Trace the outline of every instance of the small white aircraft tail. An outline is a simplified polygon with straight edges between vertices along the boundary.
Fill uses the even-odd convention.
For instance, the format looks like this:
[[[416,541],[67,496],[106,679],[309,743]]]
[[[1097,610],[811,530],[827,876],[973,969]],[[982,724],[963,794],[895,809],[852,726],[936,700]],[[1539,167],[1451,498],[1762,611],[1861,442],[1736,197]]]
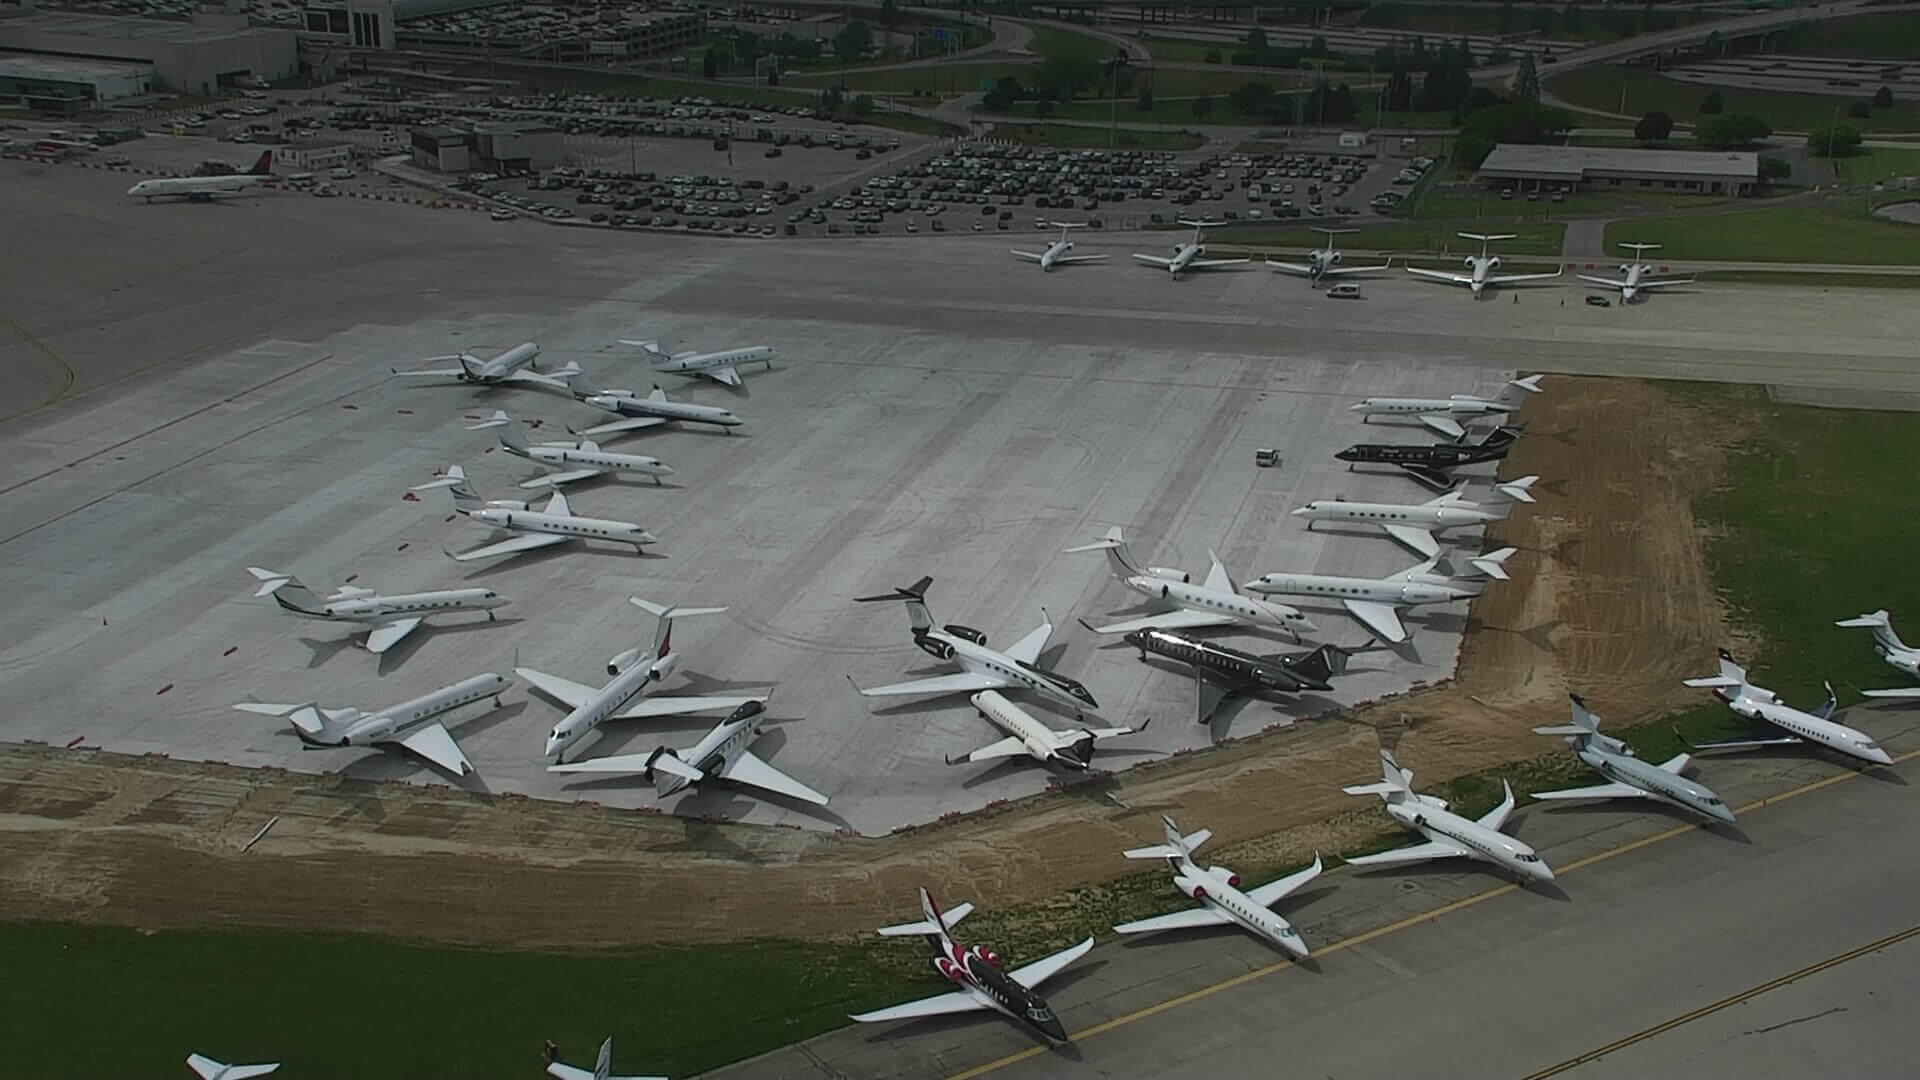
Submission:
[[[1736,689],[1743,691],[1751,685],[1747,680],[1747,670],[1735,662],[1727,650],[1721,649],[1718,654],[1719,660],[1719,674],[1715,676],[1691,678],[1683,680],[1684,685],[1697,688]]]
[[[500,441],[512,450],[524,452],[530,449],[530,444],[514,419],[505,410],[495,410],[492,415],[476,423],[467,426],[467,430],[478,430],[497,427],[501,429],[499,436]]]
[[[654,637],[647,650],[655,664],[665,660],[672,654],[671,637],[674,621],[678,618],[718,614],[727,611],[727,607],[692,607],[664,606],[634,596],[629,598],[630,603],[655,615],[657,619]],[[613,658],[608,664],[609,674],[617,674],[639,657],[641,650],[630,650]]]
[[[1114,526],[1109,528],[1102,540],[1092,543],[1063,549],[1063,553],[1078,553],[1096,550],[1105,550],[1112,575],[1121,580],[1144,573],[1132,556],[1121,527]]]
[[[415,486],[409,490],[420,491],[441,488],[449,488],[456,509],[476,508],[482,505],[483,500],[469,482],[463,468],[458,465],[450,465],[439,478],[426,484]]]
[[[280,1067],[280,1063],[254,1064],[226,1064],[194,1052],[185,1060],[190,1068],[204,1080],[244,1080],[273,1073]]]
[[[1377,794],[1388,803],[1395,804],[1406,801],[1414,796],[1411,788],[1412,772],[1399,766],[1390,752],[1382,748],[1380,752],[1383,776],[1382,781],[1370,784],[1344,787],[1344,792],[1351,795]]]
[[[975,908],[971,903],[962,903],[945,912],[941,911],[927,889],[923,887],[919,890],[924,919],[920,921],[879,928],[878,933],[883,936],[935,935],[943,937]]]
[[[262,583],[254,595],[258,597],[274,595],[278,601],[297,610],[317,613],[323,609],[323,601],[292,574],[250,566],[247,571]]]
[[[1516,405],[1525,399],[1525,395],[1543,393],[1538,384],[1544,375],[1535,375],[1510,381],[1493,400],[1504,405]]]
[[[1871,628],[1875,642],[1885,650],[1893,652],[1908,652],[1912,651],[1893,630],[1891,626],[1889,612],[1884,608],[1854,618],[1837,621],[1836,626],[1852,628]]]
[[[1180,859],[1188,857],[1211,838],[1211,830],[1201,829],[1192,834],[1182,835],[1176,823],[1169,816],[1163,816],[1167,842],[1161,845],[1125,850],[1124,857],[1131,859]]]
[[[1469,578],[1484,577],[1502,580],[1510,580],[1509,575],[1504,568],[1506,561],[1518,550],[1513,547],[1505,547],[1492,552],[1471,558],[1467,561],[1475,572],[1464,576]]]
[[[649,361],[656,366],[672,360],[672,354],[663,348],[660,342],[656,340],[643,341],[637,340],[619,339],[619,344],[638,349],[647,354]]]
[[[1539,479],[1538,475],[1530,475],[1507,482],[1494,484],[1490,500],[1497,502],[1507,502],[1530,503],[1537,502],[1529,490]]]
[[[899,588],[888,594],[855,598],[855,602],[867,603],[871,602],[904,601],[914,630],[919,633],[932,629],[935,624],[924,598],[925,594],[933,579],[929,576],[922,578],[911,587]]]
[[[591,1071],[559,1062],[550,1062],[547,1072],[560,1080],[665,1080],[659,1077],[615,1076],[611,1075],[612,1047],[613,1040],[610,1035],[600,1046],[594,1067]]]

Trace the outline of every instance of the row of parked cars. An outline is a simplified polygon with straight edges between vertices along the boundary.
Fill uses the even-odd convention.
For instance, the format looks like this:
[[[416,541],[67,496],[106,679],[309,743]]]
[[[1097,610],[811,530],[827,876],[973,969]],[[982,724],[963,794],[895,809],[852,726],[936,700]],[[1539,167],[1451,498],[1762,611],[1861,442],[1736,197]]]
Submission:
[[[788,181],[743,180],[705,175],[659,175],[655,173],[560,167],[544,173],[474,173],[453,186],[503,205],[498,217],[504,220],[521,213],[562,221],[584,216],[590,222],[618,227],[677,227],[683,223],[690,229],[772,236],[777,229],[747,219],[770,215],[776,207],[794,203],[814,190],[811,184],[794,185]],[[552,200],[565,198],[556,192],[572,192],[573,209]],[[518,191],[508,184],[517,181]]]

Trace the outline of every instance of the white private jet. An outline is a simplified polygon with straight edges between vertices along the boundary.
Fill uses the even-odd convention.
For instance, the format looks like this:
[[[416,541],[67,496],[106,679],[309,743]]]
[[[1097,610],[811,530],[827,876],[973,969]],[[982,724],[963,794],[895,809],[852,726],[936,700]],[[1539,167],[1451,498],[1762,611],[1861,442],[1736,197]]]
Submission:
[[[1391,257],[1383,264],[1372,266],[1341,267],[1342,253],[1337,250],[1335,238],[1339,235],[1359,232],[1359,229],[1340,229],[1316,227],[1312,230],[1328,236],[1327,248],[1308,252],[1306,264],[1290,263],[1267,258],[1265,264],[1277,271],[1306,277],[1310,283],[1316,283],[1324,278],[1386,271],[1391,266]]]
[[[1300,641],[1301,633],[1317,629],[1297,608],[1243,595],[1217,556],[1210,551],[1210,570],[1203,585],[1191,585],[1189,573],[1176,569],[1140,566],[1133,558],[1120,526],[1111,527],[1102,541],[1064,549],[1063,554],[1105,550],[1112,576],[1134,592],[1173,606],[1176,610],[1091,628],[1099,634],[1123,634],[1142,629],[1187,629],[1240,624],[1257,629],[1277,629]]]
[[[1873,635],[1875,651],[1891,666],[1910,677],[1920,678],[1920,651],[1906,645],[1891,627],[1889,614],[1884,608],[1852,619],[1837,621],[1836,626],[1870,628]],[[1920,698],[1920,686],[1881,690],[1867,690],[1862,692],[1865,696],[1884,698]]]
[[[828,797],[782,773],[748,749],[760,735],[765,719],[765,706],[759,701],[748,701],[739,706],[692,747],[677,751],[662,745],[649,753],[616,755],[548,766],[548,772],[591,774],[641,774],[656,785],[657,796],[663,799],[685,788],[712,779],[720,779],[821,806],[828,804]]]
[[[543,373],[536,369],[539,346],[528,341],[489,358],[482,358],[470,352],[427,358],[427,362],[452,361],[459,365],[453,368],[403,371],[390,367],[392,374],[403,377],[447,378],[488,387],[518,385],[570,390],[569,380],[580,373],[578,364],[570,364],[551,374]]]
[[[222,175],[163,178],[140,181],[127,190],[126,195],[145,198],[149,204],[158,197],[180,197],[192,202],[210,202],[217,196],[243,193],[248,189],[272,180],[272,149],[261,153],[254,164],[245,172]]]
[[[384,596],[371,589],[345,585],[323,600],[291,574],[258,567],[248,567],[249,573],[262,583],[254,596],[272,595],[282,610],[304,618],[372,624],[364,645],[373,654],[383,654],[420,625],[431,614],[486,610],[489,622],[495,620],[492,610],[510,602],[491,589],[473,588]]]
[[[736,366],[748,363],[763,363],[769,371],[777,354],[771,346],[755,346],[710,353],[684,353],[675,355],[663,349],[658,341],[622,340],[620,344],[640,349],[647,355],[652,371],[705,377],[731,387],[744,385]]]
[[[1496,396],[1454,395],[1448,398],[1367,398],[1349,407],[1349,411],[1362,414],[1364,424],[1374,415],[1414,415],[1426,427],[1448,438],[1458,440],[1466,436],[1465,428],[1457,418],[1463,418],[1468,422],[1484,417],[1503,415],[1517,410],[1529,394],[1541,393],[1539,385],[1542,374],[1511,380]]]
[[[254,1064],[226,1064],[197,1053],[192,1053],[186,1060],[187,1065],[203,1080],[248,1080],[273,1073],[280,1067],[280,1063]]]
[[[1178,224],[1193,226],[1194,232],[1192,240],[1175,245],[1172,258],[1136,253],[1131,255],[1136,261],[1167,270],[1176,280],[1183,271],[1212,269],[1250,263],[1251,257],[1232,259],[1205,259],[1204,229],[1222,226],[1224,222],[1180,218]]]
[[[234,706],[236,710],[289,718],[300,741],[316,749],[386,744],[396,744],[458,778],[475,771],[453,737],[441,723],[427,720],[491,696],[497,709],[501,704],[499,696],[512,685],[511,680],[492,672],[475,676],[396,705],[367,714],[353,707],[326,710],[315,703],[297,704],[241,703]]]
[[[1838,705],[1830,684],[1827,688],[1827,700],[1811,714],[1790,706],[1775,692],[1748,682],[1745,669],[1736,664],[1725,649],[1719,651],[1719,676],[1684,679],[1685,686],[1709,688],[1739,716],[1768,723],[1776,731],[1697,744],[1691,748],[1701,750],[1812,743],[1825,746],[1846,756],[1879,765],[1892,765],[1892,758],[1869,735],[1829,719]]]
[[[970,700],[977,711],[997,728],[1007,733],[1007,737],[957,758],[949,756],[946,760],[949,765],[1007,758],[1024,754],[1042,763],[1082,771],[1089,771],[1097,742],[1146,729],[1150,720],[1138,727],[1079,728],[1069,731],[1054,730],[996,691],[988,690],[973,695]]]
[[[1164,816],[1167,843],[1123,852],[1128,859],[1165,859],[1174,873],[1174,883],[1182,893],[1202,903],[1200,907],[1114,926],[1115,933],[1129,934],[1236,924],[1298,959],[1306,959],[1311,953],[1296,929],[1269,907],[1321,875],[1323,867],[1318,854],[1310,867],[1243,892],[1238,875],[1224,866],[1201,867],[1191,855],[1212,836],[1206,828],[1183,837],[1172,818]]]
[[[1384,800],[1389,815],[1427,839],[1424,843],[1376,854],[1346,859],[1353,866],[1395,865],[1451,857],[1464,857],[1488,862],[1507,870],[1521,882],[1554,880],[1552,869],[1528,845],[1500,831],[1517,805],[1509,783],[1503,781],[1504,801],[1476,821],[1453,813],[1444,799],[1416,793],[1411,789],[1412,771],[1400,767],[1388,751],[1381,750],[1383,781],[1342,789],[1352,795],[1378,794]]]
[[[1096,262],[1106,260],[1109,256],[1105,254],[1083,255],[1071,255],[1074,245],[1068,238],[1071,230],[1088,227],[1084,222],[1075,223],[1050,221],[1046,225],[1061,228],[1060,238],[1050,244],[1044,252],[1038,253],[1015,250],[1009,252],[1022,259],[1038,263],[1044,273],[1054,266]]]
[[[728,434],[743,422],[736,414],[724,408],[668,400],[665,390],[655,383],[649,396],[641,397],[628,390],[612,389],[589,391],[576,386],[573,393],[582,402],[624,418],[587,428],[575,434],[589,437],[620,434],[676,422],[714,424]]]
[[[468,430],[500,427],[499,444],[504,451],[557,471],[520,483],[521,488],[553,487],[618,472],[635,473],[652,477],[656,484],[662,484],[660,477],[673,474],[674,470],[659,459],[651,456],[605,451],[591,440],[574,443],[555,442],[531,444],[509,414],[497,409],[489,418],[468,426]]]
[[[1438,555],[1399,573],[1378,579],[1302,573],[1270,573],[1245,584],[1249,591],[1284,595],[1338,598],[1346,610],[1382,641],[1397,644],[1407,640],[1407,632],[1399,616],[1399,609],[1415,605],[1452,602],[1477,596],[1484,590],[1483,578],[1508,579],[1504,564],[1517,549],[1506,547],[1468,560],[1474,572],[1458,577]]]
[[[558,1080],[668,1080],[662,1076],[616,1076],[611,1074],[613,1038],[609,1036],[600,1047],[594,1068],[590,1070],[555,1061],[548,1064],[547,1073]]]
[[[1539,477],[1528,476],[1504,483],[1496,482],[1486,504],[1465,499],[1465,484],[1423,504],[1390,504],[1349,501],[1342,498],[1312,501],[1290,512],[1293,516],[1306,518],[1309,532],[1316,521],[1349,522],[1378,526],[1396,540],[1425,558],[1435,558],[1441,551],[1434,533],[1452,528],[1478,526],[1506,518],[1513,504],[1536,502],[1529,490]]]
[[[1464,238],[1482,242],[1481,254],[1464,256],[1463,263],[1470,272],[1465,275],[1413,267],[1407,267],[1409,274],[1470,288],[1475,298],[1480,298],[1487,287],[1561,277],[1564,266],[1551,274],[1536,274],[1495,276],[1490,273],[1501,266],[1501,257],[1488,254],[1487,246],[1490,242],[1516,238],[1513,234],[1484,235],[1461,232],[1456,234]]]
[[[1594,284],[1616,288],[1620,291],[1623,304],[1632,302],[1641,291],[1667,286],[1693,284],[1696,278],[1648,280],[1648,276],[1656,272],[1655,267],[1642,261],[1644,251],[1656,249],[1662,245],[1654,244],[1621,242],[1620,246],[1633,252],[1633,262],[1620,265],[1618,270],[1625,277],[1619,280],[1584,274],[1575,275],[1581,280]]]
[[[468,481],[461,466],[452,465],[442,478],[410,489],[416,491],[449,487],[455,512],[502,530],[521,534],[462,553],[445,552],[451,559],[466,561],[518,553],[575,540],[602,540],[633,545],[637,553],[645,544],[658,543],[657,538],[635,523],[574,516],[563,492],[555,488],[542,510],[534,511],[526,502],[511,500],[482,500]]]
[[[942,913],[924,887],[920,892],[924,920],[880,929],[881,936],[924,935],[937,951],[931,962],[937,974],[960,988],[951,992],[889,1008],[849,1016],[857,1022],[878,1022],[984,1010],[996,1011],[1012,1019],[1055,1046],[1068,1042],[1065,1030],[1044,999],[1034,989],[1091,950],[1094,940],[1090,937],[1072,947],[1012,971],[1001,971],[1001,957],[983,946],[963,947],[952,940],[949,931],[974,909],[968,902]]]
[[[1043,623],[1004,651],[989,648],[983,631],[956,624],[936,627],[924,599],[932,578],[923,576],[915,585],[882,595],[856,598],[856,602],[906,602],[915,646],[937,659],[952,662],[961,669],[960,673],[871,688],[854,687],[868,697],[962,693],[1023,687],[1073,711],[1078,719],[1099,705],[1082,683],[1038,665],[1038,656],[1049,640],[1053,627],[1043,608]]]
[[[1572,714],[1570,725],[1534,727],[1535,734],[1564,736],[1577,757],[1611,782],[1587,787],[1533,793],[1534,798],[1544,800],[1574,800],[1627,798],[1651,798],[1707,819],[1732,824],[1735,816],[1713,791],[1683,775],[1692,758],[1683,752],[1658,766],[1638,758],[1624,742],[1598,733],[1599,718],[1587,710],[1581,696],[1570,694]]]
[[[657,616],[654,639],[646,649],[634,648],[615,655],[606,663],[610,680],[598,689],[525,667],[516,667],[515,672],[537,691],[569,707],[569,713],[549,732],[542,755],[560,764],[566,752],[609,719],[641,719],[737,709],[746,704],[767,701],[769,694],[742,696],[647,697],[629,706],[629,702],[672,674],[680,660],[670,645],[674,620],[678,618],[719,614],[727,608],[681,608],[660,605],[632,596],[629,602]]]

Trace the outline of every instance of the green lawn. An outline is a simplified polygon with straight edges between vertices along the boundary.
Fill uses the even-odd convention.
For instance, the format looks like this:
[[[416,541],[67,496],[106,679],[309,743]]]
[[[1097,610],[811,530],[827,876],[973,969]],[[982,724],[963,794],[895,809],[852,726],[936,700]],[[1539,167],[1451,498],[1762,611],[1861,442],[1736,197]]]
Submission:
[[[1909,11],[1853,15],[1848,18],[1810,22],[1790,33],[1778,48],[1782,54],[1869,59],[1909,59],[1920,55],[1920,18]]]
[[[1402,205],[1415,204],[1408,220],[1425,221],[1476,218],[1491,221],[1556,220],[1569,216],[1608,213],[1656,208],[1685,208],[1721,205],[1732,202],[1729,198],[1674,195],[1666,192],[1641,194],[1596,192],[1575,194],[1558,204],[1544,199],[1530,203],[1518,194],[1511,200],[1501,200],[1498,191],[1476,186],[1468,192],[1453,191],[1430,193],[1420,200],[1409,199]]]
[[[1842,262],[1879,265],[1920,265],[1920,227],[1874,218],[1860,211],[1830,205],[1823,207],[1795,207],[1643,219],[1611,223],[1606,227],[1607,247],[1612,251],[1615,240],[1649,236],[1661,243],[1663,258],[1775,262]]]
[[[1465,35],[1492,35],[1529,32],[1533,29],[1534,5],[1515,4],[1510,21],[1503,28],[1499,5],[1489,3],[1456,5],[1383,3],[1373,6],[1361,20],[1361,26],[1400,29],[1430,36],[1429,47]],[[1610,26],[1599,3],[1582,4],[1584,19],[1579,31],[1568,31],[1562,18],[1563,5],[1550,5],[1554,18],[1546,38],[1553,41],[1611,42],[1623,37]],[[1720,18],[1724,15],[1666,5],[1661,12],[1672,17],[1679,26]],[[1626,10],[1634,19],[1634,33],[1644,32],[1644,17],[1637,6]]]
[[[1446,252],[1463,254],[1477,249],[1477,243],[1459,238],[1453,228],[1396,224],[1364,228],[1359,232],[1343,239],[1343,247],[1364,250],[1438,254],[1444,245]],[[1324,247],[1325,237],[1304,226],[1253,223],[1229,225],[1209,231],[1209,236],[1218,243],[1283,247]],[[1511,229],[1517,238],[1494,244],[1494,250],[1500,254],[1557,258],[1562,246],[1565,225],[1554,223],[1520,225]]]
[[[1920,274],[1819,273],[1815,272],[1734,270],[1730,271],[1707,271],[1697,275],[1699,280],[1802,287],[1851,288],[1920,288]]]
[[[1120,48],[1104,40],[1083,34],[1047,26],[1033,25],[1031,51],[1041,57],[1066,57],[1086,59],[1102,63],[1112,58]]]
[[[1117,118],[1119,122],[1153,123],[1184,126],[1202,126],[1193,113],[1194,96],[1156,96],[1151,111],[1140,111],[1136,96],[1118,101]],[[1213,107],[1204,124],[1223,126],[1283,127],[1290,125],[1275,124],[1266,114],[1244,114],[1233,107],[1227,92],[1246,81],[1243,77],[1221,91],[1212,93]],[[1111,99],[1100,98],[1055,104],[1054,118],[1106,122],[1113,107]],[[1394,113],[1387,117],[1393,127],[1447,127],[1452,123],[1449,113]],[[1363,103],[1363,113],[1351,126],[1363,129],[1378,126],[1379,119],[1369,101]],[[1015,115],[1032,115],[1032,102],[1022,102],[1015,105]]]
[[[991,86],[1003,77],[1011,76],[1025,83],[1032,82],[1038,64],[1006,61],[983,61],[879,71],[850,70],[844,73],[844,84],[853,92],[872,92],[891,91],[904,94],[919,91],[930,91],[939,95],[964,94],[979,90],[982,83]],[[806,87],[814,91],[842,84],[843,73],[835,70],[809,73],[791,80],[789,85]]]
[[[1200,63],[1206,62],[1206,53],[1216,49],[1224,62],[1234,51],[1245,46],[1236,43],[1212,42],[1189,39],[1166,38],[1155,36],[1140,39],[1155,60],[1171,62]]]
[[[1725,112],[1758,115],[1778,131],[1805,131],[1831,123],[1838,107],[1841,118],[1865,131],[1920,131],[1920,102],[1897,98],[1894,107],[1874,110],[1871,117],[1864,120],[1846,118],[1846,108],[1856,99],[1818,94],[1802,94],[1683,83],[1639,67],[1595,65],[1548,77],[1543,85],[1550,93],[1574,105],[1603,112],[1636,116],[1649,111],[1667,111],[1677,123],[1692,124],[1702,119],[1698,107],[1709,92],[1717,89],[1722,96]],[[1873,88],[1864,86],[1858,100],[1867,100]],[[1625,109],[1620,108],[1625,87]]]
[[[1831,160],[1841,180],[1848,183],[1865,183],[1895,177],[1920,176],[1920,149],[1889,149],[1868,147],[1860,154]]]
[[[1056,124],[1001,124],[993,130],[993,137],[1011,139],[1025,145],[1078,149],[1105,149],[1111,144],[1120,149],[1183,151],[1197,148],[1205,142],[1202,137],[1182,132],[1167,132],[1122,130],[1112,134],[1106,129]]]

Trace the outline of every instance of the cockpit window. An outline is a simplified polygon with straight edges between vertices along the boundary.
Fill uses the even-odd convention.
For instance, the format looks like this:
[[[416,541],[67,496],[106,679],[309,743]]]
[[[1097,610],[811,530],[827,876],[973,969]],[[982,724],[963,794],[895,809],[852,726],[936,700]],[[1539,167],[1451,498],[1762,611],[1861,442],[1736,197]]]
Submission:
[[[1871,750],[1875,750],[1879,749],[1878,745],[1871,739],[1859,740],[1859,746],[1864,749]]]
[[[1538,855],[1529,853],[1516,853],[1516,857],[1519,861],[1531,863],[1540,861]]]
[[[1708,805],[1718,806],[1722,804],[1722,800],[1717,797],[1708,797],[1703,801]]]
[[[1036,1022],[1052,1022],[1054,1017],[1049,1008],[1043,1005],[1032,1005],[1027,1010],[1027,1017]]]

